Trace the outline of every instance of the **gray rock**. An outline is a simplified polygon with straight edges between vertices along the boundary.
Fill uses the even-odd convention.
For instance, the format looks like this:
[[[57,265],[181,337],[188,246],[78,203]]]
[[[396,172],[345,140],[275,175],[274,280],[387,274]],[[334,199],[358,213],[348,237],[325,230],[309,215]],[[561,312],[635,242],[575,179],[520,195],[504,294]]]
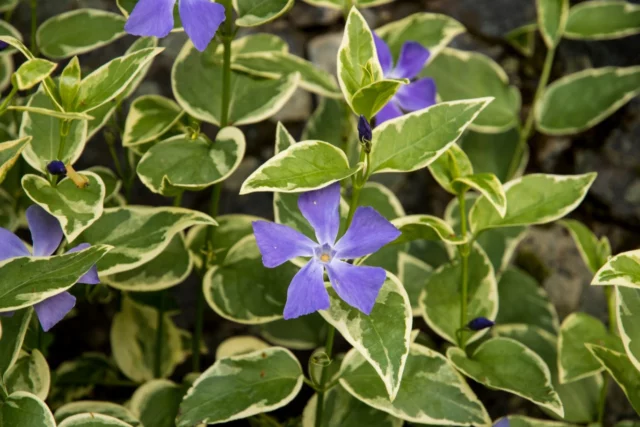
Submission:
[[[280,121],[284,122],[297,121],[303,121],[307,120],[312,110],[312,101],[310,93],[304,90],[299,88],[294,93],[292,97],[288,101],[283,108],[270,118],[271,121],[276,122]]]
[[[337,53],[343,37],[343,33],[331,33],[315,37],[308,43],[308,49],[309,59],[318,67],[336,76],[337,62]]]
[[[291,10],[288,15],[288,19],[295,26],[299,28],[309,28],[319,26],[328,26],[334,24],[343,16],[341,10],[322,7],[316,7],[303,2],[296,2],[295,6]]]

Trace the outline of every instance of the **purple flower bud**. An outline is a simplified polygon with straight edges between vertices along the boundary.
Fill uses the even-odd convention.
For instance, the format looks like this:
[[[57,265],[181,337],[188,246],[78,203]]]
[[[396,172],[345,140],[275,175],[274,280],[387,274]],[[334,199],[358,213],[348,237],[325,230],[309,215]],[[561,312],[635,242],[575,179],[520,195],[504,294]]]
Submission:
[[[2,41],[0,41],[0,51],[3,50],[8,47],[8,44],[6,42]]]
[[[495,325],[495,322],[492,321],[484,317],[479,317],[470,321],[467,325],[468,328],[473,331],[479,331],[484,329],[489,328]]]
[[[66,173],[66,168],[63,162],[58,160],[54,160],[47,164],[47,169],[51,175],[65,175]]]
[[[358,123],[359,140],[363,143],[372,141],[372,132],[371,125],[363,115],[360,115]]]

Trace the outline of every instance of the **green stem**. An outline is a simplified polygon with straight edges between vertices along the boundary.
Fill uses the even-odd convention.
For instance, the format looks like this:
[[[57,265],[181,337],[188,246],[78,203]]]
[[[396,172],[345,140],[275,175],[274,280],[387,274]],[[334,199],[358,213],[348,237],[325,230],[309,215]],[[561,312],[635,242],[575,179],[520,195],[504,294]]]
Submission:
[[[524,126],[521,130],[518,143],[515,153],[511,160],[508,175],[509,179],[513,178],[517,170],[526,145],[531,134],[533,127],[535,115],[535,111],[540,100],[548,83],[555,54],[555,48],[550,48],[547,52],[542,72],[534,98]]]
[[[600,393],[598,407],[598,424],[603,426],[604,414],[606,407],[607,394],[608,390],[609,382],[609,376],[606,372],[603,376],[603,382],[602,387]]]
[[[173,202],[173,206],[176,207],[180,207],[182,203],[182,200],[184,192],[182,191],[180,191],[175,197]]]
[[[164,317],[166,301],[166,291],[161,291],[160,301],[160,307],[157,314],[157,324],[153,370],[154,370],[154,378],[161,378],[161,372],[162,352],[163,344],[164,322]]]
[[[468,261],[470,250],[470,243],[466,243],[458,248],[459,250],[461,258],[461,281],[460,304],[461,308],[460,315],[460,327],[463,328],[467,325],[468,297]],[[466,239],[467,233],[467,222],[465,192],[458,195],[461,224],[461,229],[462,237]],[[463,332],[459,337],[459,345],[463,350],[466,345],[466,340]]]
[[[200,345],[202,337],[205,300],[203,292],[200,288],[197,293],[196,312],[196,318],[192,346],[192,372],[200,372]]]
[[[320,389],[317,393],[318,396],[316,410],[315,427],[322,427],[323,408],[324,404],[325,385],[328,379],[329,370],[325,367],[322,368],[320,383]],[[325,351],[330,360],[332,356],[335,334],[335,327],[329,324],[329,328],[325,345]]]
[[[33,55],[37,57],[39,53],[38,48],[36,43],[37,21],[37,0],[31,0],[30,4],[31,12],[31,32],[30,49]]]
[[[607,300],[609,323],[609,330],[612,335],[617,335],[616,305],[615,294],[611,286],[605,286],[604,290]],[[603,426],[604,415],[606,404],[608,388],[610,380],[610,375],[606,371],[603,375],[603,382],[599,397],[598,412],[598,423]]]
[[[71,124],[70,121],[62,119],[60,125],[60,142],[57,155],[57,160],[62,160],[66,143],[67,137],[69,133]]]
[[[220,125],[221,129],[229,125],[229,113],[231,90],[231,55],[232,49],[231,44],[233,40],[233,9],[230,1],[224,1],[226,19],[224,24],[222,37],[224,50],[223,65],[222,99]]]
[[[17,94],[18,90],[17,86],[13,86],[11,91],[0,105],[0,116],[4,113],[12,99]]]

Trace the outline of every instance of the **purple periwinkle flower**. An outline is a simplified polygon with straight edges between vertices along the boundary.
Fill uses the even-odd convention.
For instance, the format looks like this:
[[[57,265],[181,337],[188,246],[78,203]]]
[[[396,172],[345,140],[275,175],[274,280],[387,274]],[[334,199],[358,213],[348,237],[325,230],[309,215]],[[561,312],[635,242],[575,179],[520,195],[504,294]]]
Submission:
[[[284,311],[284,319],[291,319],[331,307],[329,297],[324,285],[324,273],[325,269],[333,288],[344,301],[366,314],[370,314],[380,290],[386,278],[386,272],[382,267],[356,266],[344,261],[359,258],[373,253],[400,236],[400,231],[374,209],[370,207],[360,207],[355,211],[351,225],[344,235],[336,242],[340,224],[340,183],[335,183],[322,189],[301,194],[298,201],[298,206],[302,214],[315,230],[317,243],[301,233],[287,226],[266,221],[253,221],[253,228],[264,265],[269,268],[274,268],[296,257],[312,257],[309,261],[294,277],[288,289],[287,299]]]
[[[379,125],[384,122],[401,116],[407,112],[411,112],[426,108],[436,103],[436,88],[434,80],[430,78],[422,78],[402,86],[391,100],[376,114],[376,124]],[[419,43],[410,41],[403,44],[397,63],[394,67],[392,54],[387,44],[374,33],[374,38],[378,59],[382,68],[385,78],[398,79],[415,79],[418,75],[430,57],[430,52]]]
[[[495,322],[491,321],[491,320],[484,317],[479,317],[472,320],[467,324],[467,328],[473,331],[478,331],[489,328],[495,325]]]
[[[0,262],[11,258],[27,256],[48,257],[55,252],[63,238],[63,233],[58,220],[38,205],[32,205],[26,211],[26,215],[33,242],[33,254],[28,250],[20,238],[5,228],[0,228]],[[44,331],[47,331],[64,318],[67,313],[75,306],[76,298],[68,292],[62,292],[34,305],[35,311]],[[100,282],[95,264],[90,270],[79,279],[78,283],[94,285]],[[84,243],[70,249],[67,253],[77,252],[88,248],[90,244]],[[12,315],[12,312],[0,314],[5,315]]]
[[[47,169],[50,174],[55,175],[65,175],[66,173],[66,168],[63,162],[58,160],[50,161],[47,165]]]
[[[213,38],[221,23],[225,21],[225,10],[223,6],[210,0],[179,0],[179,11],[184,29],[198,51],[204,51]],[[177,0],[139,0],[124,27],[127,33],[140,36],[153,36],[161,38],[166,36],[170,33],[174,26],[173,10]]]

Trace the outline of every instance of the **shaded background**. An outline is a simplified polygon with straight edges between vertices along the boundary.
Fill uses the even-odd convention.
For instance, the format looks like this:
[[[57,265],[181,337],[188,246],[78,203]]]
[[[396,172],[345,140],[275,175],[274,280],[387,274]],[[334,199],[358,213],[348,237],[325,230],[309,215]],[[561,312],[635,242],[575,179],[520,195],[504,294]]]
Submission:
[[[536,134],[530,142],[531,154],[527,172],[574,174],[597,171],[598,177],[585,200],[571,216],[582,221],[599,235],[610,238],[613,254],[640,247],[640,99],[636,98],[594,128],[572,137],[555,137]],[[496,60],[507,72],[512,83],[521,89],[525,113],[532,99],[544,59],[545,48],[538,36],[533,58],[523,57],[502,39],[506,32],[536,20],[535,0],[397,0],[391,4],[361,11],[373,29],[417,12],[433,12],[446,14],[460,21],[469,31],[455,38],[450,46],[458,49],[479,51]],[[543,283],[562,320],[569,312],[584,311],[606,321],[606,303],[601,287],[589,287],[591,276],[568,233],[558,225],[533,227],[519,248],[516,263]],[[257,166],[272,156],[276,124],[279,119],[296,138],[300,136],[305,122],[317,104],[317,98],[299,89],[283,110],[264,123],[241,127],[247,138],[247,154],[238,171],[224,183],[220,213],[246,213],[273,219],[271,195],[266,193],[237,196],[242,182]],[[344,24],[342,12],[312,7],[298,0],[292,10],[282,18],[259,28],[261,32],[275,33],[288,42],[292,52],[335,74],[335,59]],[[87,351],[100,351],[110,354],[109,337],[110,320],[117,309],[116,303],[104,306],[79,304],[76,318],[58,324],[49,359],[52,368]],[[584,41],[562,40],[557,51],[550,80],[587,68],[610,66],[631,66],[640,64],[640,35],[610,41]],[[399,197],[408,214],[425,213],[441,216],[451,196],[440,189],[425,168],[410,174],[383,174],[380,180]],[[167,50],[156,59],[145,81],[130,101],[143,94],[160,94],[171,97],[170,72],[174,60],[187,38],[183,33],[176,33],[160,41]],[[519,413],[546,418],[534,405],[510,394],[473,387],[493,417]],[[204,335],[210,353],[203,358],[203,366],[210,366],[216,346],[229,336],[256,332],[252,328],[226,321],[207,308]],[[89,7],[118,12],[114,0],[49,0],[38,2],[38,22],[60,13],[80,7]],[[170,291],[183,311],[176,320],[179,326],[192,330],[199,281],[194,273],[189,280]],[[110,45],[81,56],[82,67],[94,69],[116,56],[122,55],[135,38],[128,36]],[[99,164],[114,168],[105,142],[100,133],[88,144],[78,165],[79,169]],[[611,389],[606,424],[622,419],[637,418],[621,391]],[[153,194],[138,181],[130,204],[171,205],[171,200]],[[30,8],[23,1],[10,20],[28,39],[30,23]],[[281,419],[300,414],[311,393],[306,387],[292,404],[274,413]],[[207,211],[209,191],[185,194],[182,206]],[[127,399],[133,390],[98,390],[93,398]],[[189,369],[187,364],[177,369],[174,377],[179,380]],[[215,134],[215,128],[205,126],[203,130],[211,136]],[[426,330],[423,320],[416,317],[415,324]],[[311,352],[297,352],[304,361]],[[340,342],[337,349],[347,349],[345,342]],[[227,425],[248,425],[248,420]]]

